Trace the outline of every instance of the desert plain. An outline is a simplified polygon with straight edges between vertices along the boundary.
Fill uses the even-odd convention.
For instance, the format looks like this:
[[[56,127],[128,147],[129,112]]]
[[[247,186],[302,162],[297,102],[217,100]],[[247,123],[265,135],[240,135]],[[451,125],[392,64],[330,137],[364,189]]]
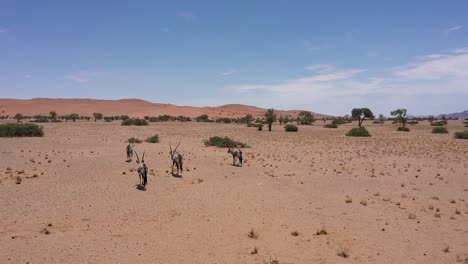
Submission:
[[[0,263],[456,263],[468,257],[468,141],[455,139],[452,132],[465,130],[461,121],[450,120],[448,126],[449,134],[432,134],[428,121],[408,126],[412,132],[396,132],[396,126],[387,121],[384,125],[363,122],[373,137],[365,138],[345,137],[346,130],[357,126],[356,122],[331,129],[322,127],[322,120],[311,126],[300,126],[298,133],[288,133],[277,123],[272,132],[261,131],[238,124],[162,122],[140,127],[124,127],[119,122],[85,121],[44,124],[44,138],[0,138]],[[144,142],[135,146],[139,154],[145,151],[145,160],[150,170],[149,181],[146,192],[136,188],[139,181],[135,161],[126,163],[126,140],[131,137],[144,139],[157,133],[162,142],[153,144]],[[233,166],[231,157],[224,148],[204,146],[203,141],[211,136],[226,136],[248,144],[244,150],[244,167]],[[170,174],[169,142],[180,142],[179,148],[185,159],[183,177],[175,177]],[[349,257],[337,256],[345,251]]]

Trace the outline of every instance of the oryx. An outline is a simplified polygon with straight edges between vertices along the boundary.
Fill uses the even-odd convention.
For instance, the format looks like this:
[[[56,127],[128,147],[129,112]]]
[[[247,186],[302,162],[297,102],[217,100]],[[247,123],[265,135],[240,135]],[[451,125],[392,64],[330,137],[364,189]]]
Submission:
[[[134,144],[131,144],[129,143],[126,148],[127,159],[126,162],[131,162],[133,157],[134,149]]]
[[[169,152],[172,162],[171,172],[174,176],[174,165],[175,165],[177,169],[177,173],[176,176],[179,176],[179,169],[181,173],[182,171],[183,173],[183,159],[182,155],[178,152],[177,151],[178,146],[179,148],[180,143],[180,141],[173,151],[172,148],[171,143],[169,143],[170,149],[170,154]]]
[[[144,151],[143,154],[141,161],[140,161],[137,153],[134,149],[137,159],[136,161],[138,165],[138,169],[137,170],[139,175],[140,181],[139,187],[140,186],[144,189],[142,190],[146,190],[147,180],[148,168],[144,161],[144,157],[145,153]],[[143,184],[142,182],[143,180]]]
[[[233,164],[235,167],[236,159],[236,157],[239,161],[239,166],[242,167],[243,162],[242,151],[240,149],[236,148],[232,148],[230,147],[227,152],[231,154],[233,158]]]

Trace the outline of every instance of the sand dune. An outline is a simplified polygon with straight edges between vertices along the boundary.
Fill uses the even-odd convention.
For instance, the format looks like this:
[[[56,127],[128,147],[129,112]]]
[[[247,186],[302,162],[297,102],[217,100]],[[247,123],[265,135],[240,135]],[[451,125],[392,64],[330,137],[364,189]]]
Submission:
[[[203,107],[179,106],[170,104],[154,103],[138,99],[105,100],[87,99],[59,99],[38,98],[25,100],[13,99],[0,99],[0,111],[3,115],[7,114],[12,115],[19,113],[30,115],[43,114],[47,115],[52,109],[61,114],[77,113],[83,115],[91,115],[92,113],[99,112],[105,115],[119,115],[126,114],[133,117],[168,115],[176,116],[180,115],[194,117],[207,113],[211,117],[240,117],[250,113],[254,116],[261,116],[265,113],[265,109],[253,106],[237,104],[232,104],[214,107]],[[283,115],[290,115],[294,117],[298,115],[301,110],[291,110],[285,111],[277,110],[278,114]],[[317,113],[313,113],[316,118],[321,118],[327,115]]]

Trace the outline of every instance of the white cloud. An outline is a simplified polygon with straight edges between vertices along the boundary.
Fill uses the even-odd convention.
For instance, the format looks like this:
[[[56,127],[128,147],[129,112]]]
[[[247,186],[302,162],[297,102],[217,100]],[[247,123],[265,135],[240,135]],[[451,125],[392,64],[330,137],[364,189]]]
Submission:
[[[455,53],[453,52],[449,54],[435,54],[423,56],[424,60],[417,62],[393,68],[393,74],[396,76],[403,77],[408,79],[423,80],[436,80],[444,78],[459,79],[468,78],[468,71],[466,70],[468,67],[468,53],[463,53],[468,49],[457,49]]]
[[[336,69],[335,65],[323,64],[313,65],[305,67],[306,70],[314,71],[312,75],[286,80],[228,86],[224,88],[246,95],[241,98],[248,98],[243,102],[265,106],[274,106],[286,108],[299,107],[316,111],[329,112],[338,109],[350,109],[355,106],[364,104],[379,109],[390,109],[397,106],[408,104],[413,104],[415,98],[437,98],[442,96],[447,100],[453,97],[454,105],[460,105],[466,100],[468,93],[468,48],[460,48],[447,53],[439,54],[428,54],[412,62],[392,68],[380,74],[371,76],[359,74],[367,70],[354,68],[344,69]],[[430,100],[423,102],[419,102],[418,105],[424,105],[421,111],[430,112],[435,109]]]
[[[445,30],[447,31],[445,32],[450,33],[461,29],[465,26],[461,25],[458,25],[456,26],[451,27]]]
[[[234,70],[229,70],[220,74],[224,75],[229,75],[239,72],[237,70],[233,69]]]
[[[178,13],[177,16],[187,21],[190,21],[195,19],[196,18],[196,14],[190,11],[182,11]]]
[[[334,71],[330,70],[323,72],[323,65],[316,65],[316,67],[312,66],[308,66],[312,69],[322,69],[318,74],[290,80],[281,81],[277,83],[261,84],[252,84],[233,86],[227,88],[241,91],[256,90],[260,90],[274,92],[302,92],[310,90],[320,90],[326,88],[328,84],[326,83],[344,79],[348,79],[362,72],[367,71],[364,69],[350,69],[338,71]]]
[[[468,53],[468,47],[464,47],[466,48],[460,48],[452,50],[453,53]]]
[[[75,74],[65,76],[66,79],[69,79],[79,83],[84,83],[88,82],[92,79],[99,77],[105,74],[104,72],[96,72],[82,71]]]

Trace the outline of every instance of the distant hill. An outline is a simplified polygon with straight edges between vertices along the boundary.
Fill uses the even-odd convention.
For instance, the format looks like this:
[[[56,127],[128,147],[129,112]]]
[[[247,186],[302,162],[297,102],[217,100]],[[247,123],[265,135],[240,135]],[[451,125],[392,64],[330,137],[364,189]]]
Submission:
[[[52,110],[56,111],[59,115],[64,114],[77,113],[81,115],[90,115],[96,112],[102,113],[105,115],[121,115],[125,114],[134,117],[166,115],[176,116],[180,115],[194,117],[204,114],[214,117],[241,117],[250,114],[256,117],[261,116],[265,113],[266,109],[253,106],[238,104],[231,104],[214,107],[203,107],[181,106],[159,103],[154,103],[139,99],[102,100],[90,99],[61,99],[36,98],[27,100],[15,99],[0,99],[0,115],[14,115],[17,113],[21,113],[25,115],[36,115],[40,114],[47,115]],[[302,110],[276,110],[279,115],[289,115],[296,117]],[[327,115],[311,112],[317,118],[330,117]]]
[[[446,114],[442,114],[438,116],[440,116],[444,115],[448,118],[457,118],[461,119],[468,118],[468,110],[464,110],[466,111],[456,113]]]

